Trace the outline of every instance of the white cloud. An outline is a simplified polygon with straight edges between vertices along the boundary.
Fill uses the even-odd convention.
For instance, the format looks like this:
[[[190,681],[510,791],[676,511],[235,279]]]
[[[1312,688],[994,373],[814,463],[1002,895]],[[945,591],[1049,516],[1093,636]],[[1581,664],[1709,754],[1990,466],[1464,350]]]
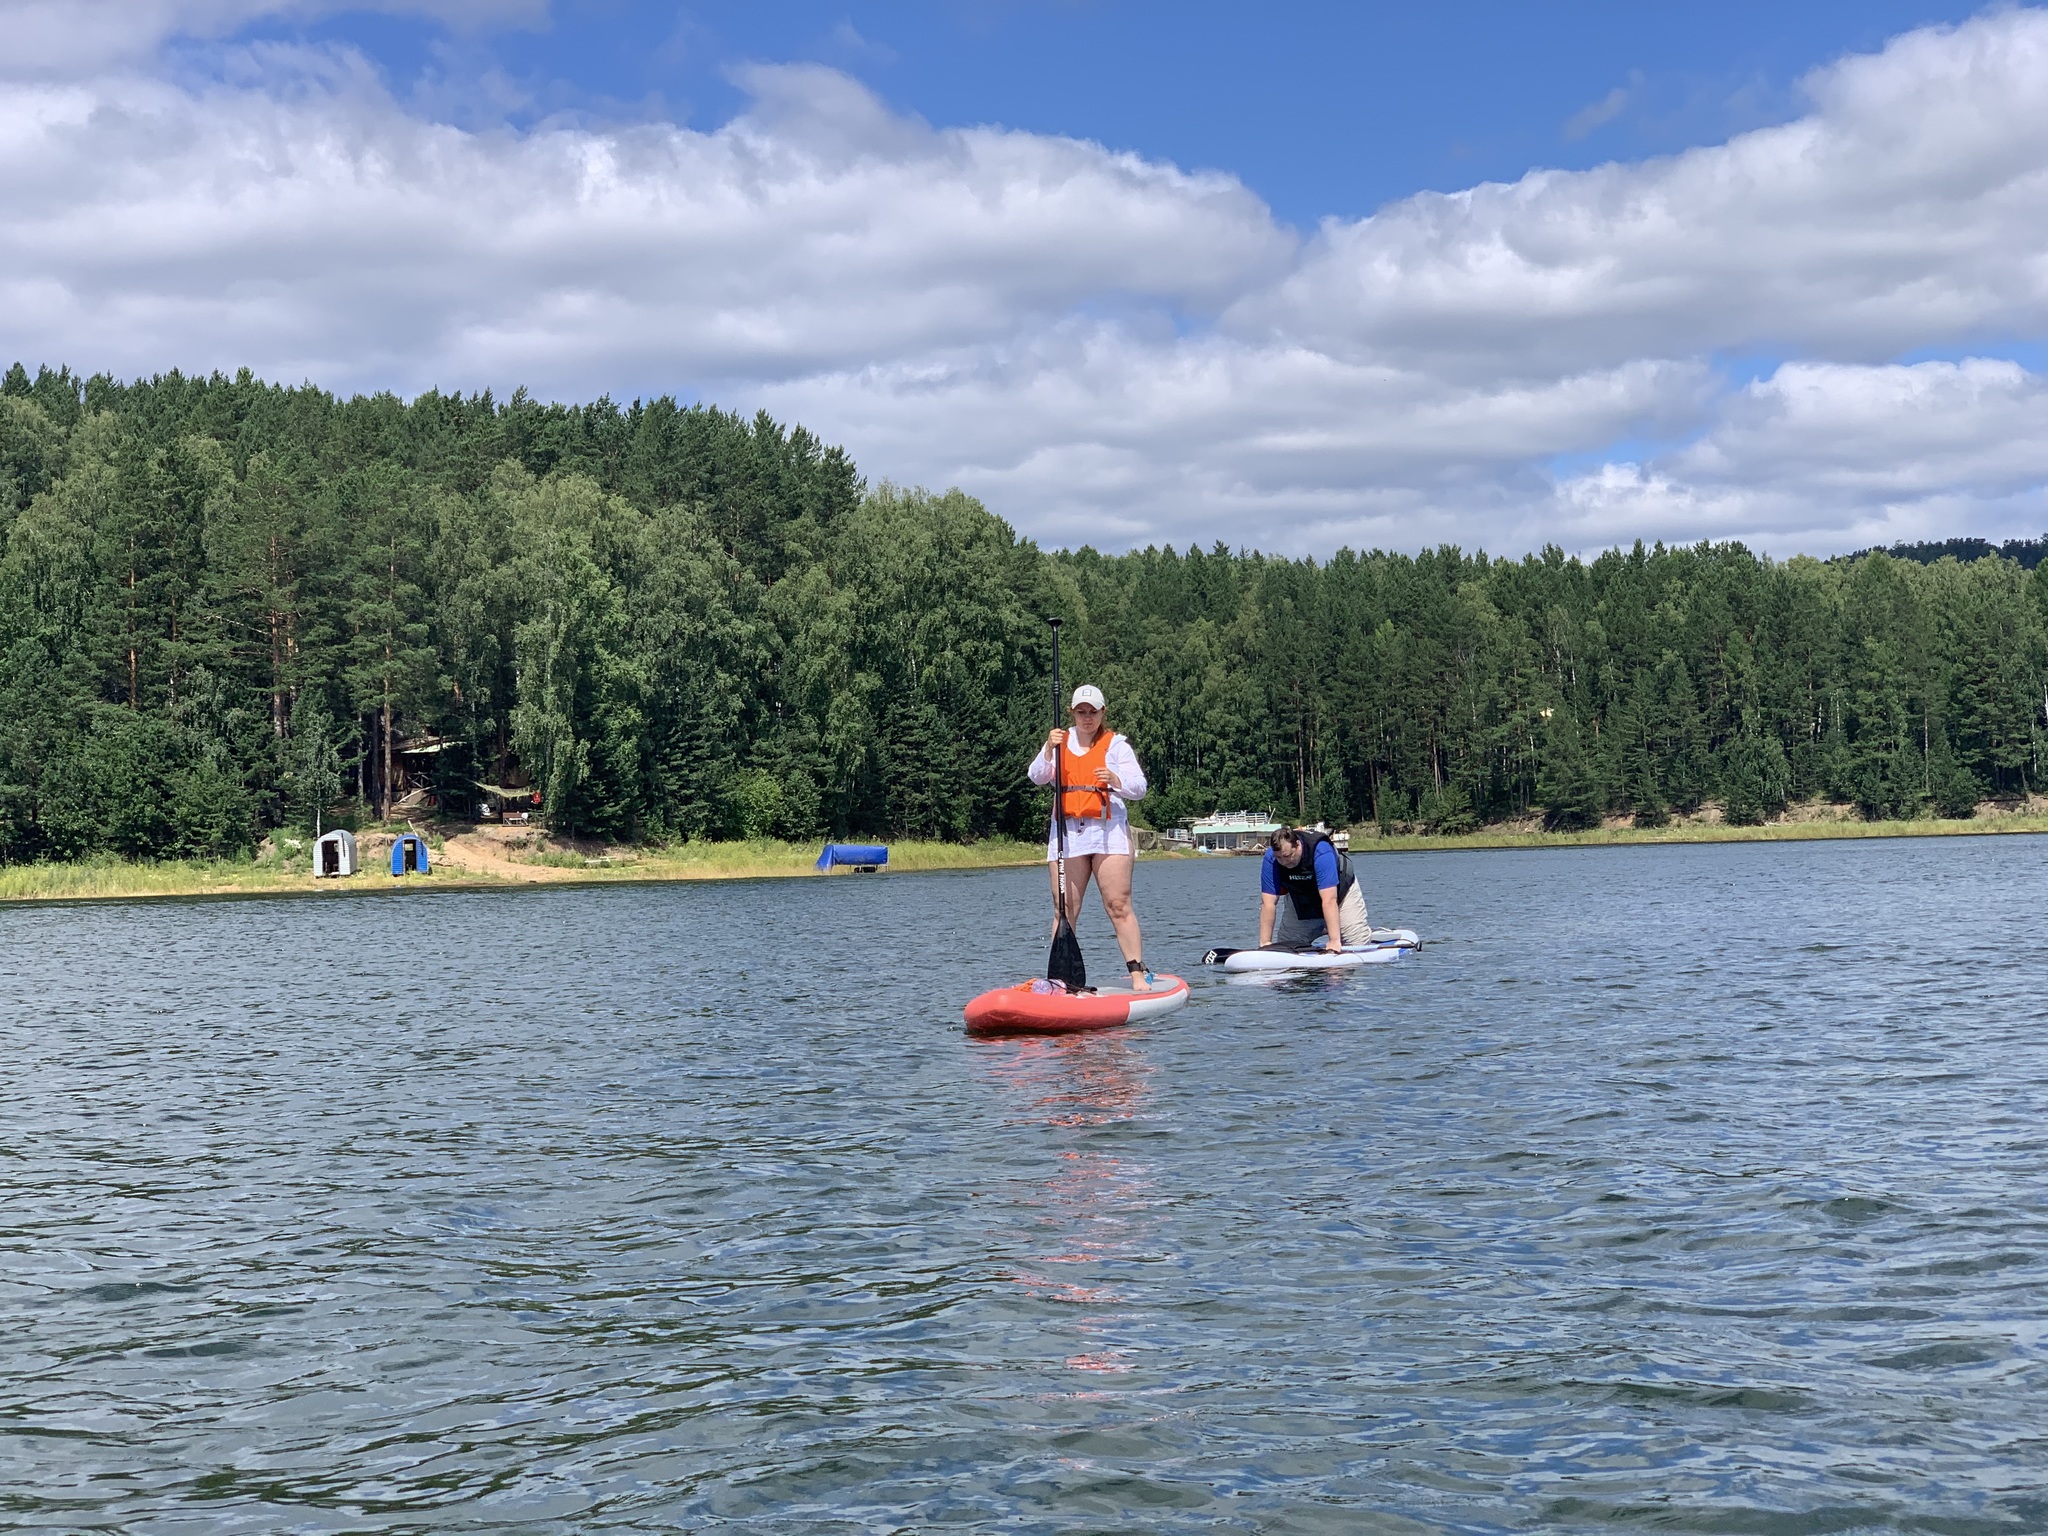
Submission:
[[[2039,531],[2043,382],[2014,364],[1967,354],[2048,327],[2048,13],[2014,11],[1908,36],[1816,75],[1804,119],[1677,156],[1414,198],[1300,241],[1240,185],[1072,140],[994,129],[938,129],[892,111],[844,75],[813,66],[751,70],[751,110],[715,133],[667,125],[470,132],[408,112],[353,55],[265,46],[223,51],[214,86],[181,86],[129,70],[0,86],[0,352],[127,373],[234,366],[346,388],[513,387],[565,398],[669,390],[787,414],[850,446],[871,475],[973,489],[1029,533],[1113,545],[1169,536],[1303,550],[1355,544],[1595,547],[1612,539],[1741,537],[1778,552],[1837,549],[1899,534]],[[187,35],[233,28],[256,0],[105,7]],[[411,9],[504,20],[523,8],[477,0],[415,0]],[[1728,359],[1784,358],[1756,384],[1729,381]],[[1966,360],[1897,366],[1915,350]],[[0,0],[0,26],[36,6]]]
[[[1996,499],[2048,480],[2048,383],[2006,360],[1973,359],[1902,366],[1861,367],[1832,364],[1788,364],[1737,397],[1711,435],[1669,457],[1674,471],[1693,481],[1790,488],[1854,501],[1895,503],[1954,490]]]
[[[198,97],[145,80],[16,88],[0,100],[0,272],[50,298],[9,303],[13,346],[124,369],[244,360],[343,384],[483,383],[515,376],[578,389],[687,378],[764,379],[973,341],[1083,304],[1127,297],[1209,305],[1287,258],[1290,244],[1243,189],[1062,140],[980,131],[943,134],[888,113],[844,77],[819,69],[754,70],[757,112],[712,135],[667,127],[476,134],[408,118],[349,57],[251,51],[245,61],[272,67],[264,88],[219,89]]]
[[[1564,447],[1589,451],[1644,425],[1687,423],[1702,403],[1710,378],[1698,364],[1638,360],[1568,378],[1467,383],[1338,359],[1306,347],[1250,346],[1225,338],[1142,337],[1126,324],[1072,322],[1004,348],[974,348],[944,362],[797,379],[767,392],[771,408],[803,420],[839,422],[880,463],[922,462],[932,483],[967,483],[1001,510],[1028,508],[1027,528],[1058,543],[1120,544],[1163,536],[1279,548],[1332,548],[1345,540],[1402,547],[1486,538],[1510,498],[1549,500],[1548,483],[1530,467]]]
[[[1711,432],[1647,465],[1608,464],[1561,486],[1562,523],[1582,545],[1632,539],[1638,527],[1680,521],[1698,537],[1743,537],[1781,548],[1800,540],[1869,543],[1976,532],[1987,518],[2002,525],[1989,531],[2038,535],[2048,524],[2048,382],[2002,359],[1908,365],[1788,364],[1727,402]]]
[[[2048,202],[2048,14],[2016,11],[1959,29],[1911,34],[1880,55],[1849,60],[1809,82],[1818,109],[1805,119],[1669,158],[1578,173],[1537,172],[1517,183],[1414,198],[1366,221],[1326,225],[1297,272],[1272,291],[1249,295],[1232,319],[1243,331],[1308,337],[1348,351],[1415,357],[1442,368],[1575,367],[1622,352],[1685,355],[1752,348],[1803,349],[1873,361],[1918,346],[2048,326],[2048,269],[2038,249]]]

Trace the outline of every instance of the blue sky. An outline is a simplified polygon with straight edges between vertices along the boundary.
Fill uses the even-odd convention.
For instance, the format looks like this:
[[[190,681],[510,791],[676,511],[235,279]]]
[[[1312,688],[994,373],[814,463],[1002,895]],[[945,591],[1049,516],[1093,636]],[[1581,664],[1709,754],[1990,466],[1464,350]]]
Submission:
[[[123,374],[241,368],[343,390],[528,390],[544,400],[672,395],[799,422],[849,449],[870,478],[972,492],[1020,529],[1050,544],[1231,543],[1294,553],[1452,543],[1500,551],[1736,538],[1774,554],[1827,554],[1899,538],[2039,535],[2048,522],[2048,4],[1462,4],[1257,7],[1200,3],[647,4],[613,0],[0,0],[0,356]]]
[[[1922,25],[1963,20],[1980,7],[1915,0],[1810,3],[1731,0],[1687,5],[1614,0],[1250,5],[1199,0],[1168,4],[940,0],[872,6],[820,3],[648,3],[637,0],[558,0],[545,25],[450,28],[434,20],[349,13],[305,24],[256,23],[244,35],[344,39],[381,63],[401,92],[424,78],[460,91],[497,70],[526,98],[509,115],[526,123],[553,111],[627,120],[651,115],[716,128],[746,104],[728,72],[743,62],[821,62],[857,77],[893,106],[945,127],[988,123],[1089,139],[1190,168],[1222,168],[1239,176],[1286,220],[1305,227],[1328,215],[1355,217],[1418,190],[1454,191],[1483,180],[1513,180],[1535,166],[1575,168],[1720,142],[1736,132],[1796,116],[1802,105],[1796,82],[1810,69]],[[490,115],[496,105],[480,91],[461,114]]]

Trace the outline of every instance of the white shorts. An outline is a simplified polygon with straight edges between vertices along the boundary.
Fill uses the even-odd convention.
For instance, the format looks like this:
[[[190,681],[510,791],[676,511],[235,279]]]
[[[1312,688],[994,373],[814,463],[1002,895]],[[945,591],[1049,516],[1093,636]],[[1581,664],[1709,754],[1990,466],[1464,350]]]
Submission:
[[[1095,817],[1069,820],[1066,825],[1065,850],[1067,856],[1094,854],[1134,854],[1127,817],[1115,816],[1106,820]],[[1056,826],[1048,834],[1047,859],[1050,863],[1060,855]]]

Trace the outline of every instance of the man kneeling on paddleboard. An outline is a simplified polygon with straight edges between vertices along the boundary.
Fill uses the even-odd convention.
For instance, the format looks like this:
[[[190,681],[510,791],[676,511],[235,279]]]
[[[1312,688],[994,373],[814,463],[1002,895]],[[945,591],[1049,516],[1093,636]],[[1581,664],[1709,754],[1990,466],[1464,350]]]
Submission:
[[[1370,945],[1373,935],[1362,890],[1351,871],[1348,855],[1335,848],[1326,834],[1311,829],[1282,829],[1272,834],[1262,865],[1259,943],[1262,948],[1271,943],[1306,947],[1315,937],[1324,936],[1329,947]]]

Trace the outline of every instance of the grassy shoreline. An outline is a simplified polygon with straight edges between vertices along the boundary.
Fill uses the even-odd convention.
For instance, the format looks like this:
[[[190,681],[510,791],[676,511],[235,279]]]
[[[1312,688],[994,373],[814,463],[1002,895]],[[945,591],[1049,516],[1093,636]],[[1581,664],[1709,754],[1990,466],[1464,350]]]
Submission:
[[[180,861],[138,862],[104,856],[69,864],[0,866],[0,903],[59,902],[161,898],[289,896],[318,897],[423,891],[808,876],[823,879],[814,868],[820,845],[755,841],[687,845],[597,856],[552,854],[495,867],[470,867],[436,849],[431,874],[395,879],[370,858],[353,879],[313,879],[305,855],[291,862]],[[1042,844],[999,839],[966,845],[911,841],[890,844],[889,871],[930,872],[1030,865],[1043,860]],[[852,871],[837,871],[829,878],[865,878]]]
[[[350,880],[314,880],[300,859],[294,868],[279,862],[175,861],[143,863],[103,857],[76,863],[0,867],[0,904],[170,898],[363,895],[436,890],[514,889],[545,886],[819,876],[814,868],[818,845],[755,841],[612,852],[601,856],[549,855],[512,866],[466,867],[443,856],[431,874],[395,880],[374,865]],[[1817,818],[1738,827],[1705,821],[1644,828],[1623,825],[1578,832],[1549,832],[1523,827],[1492,827],[1461,835],[1377,834],[1370,825],[1353,828],[1351,849],[1356,854],[1748,842],[2048,833],[2048,815],[2029,811],[1955,820],[1869,821]],[[969,845],[911,841],[890,844],[889,872],[908,873],[1028,866],[1043,862],[1042,844],[998,838]],[[843,870],[829,878],[864,878]]]
[[[1350,847],[1353,854],[1459,850],[1483,850],[1866,839],[2048,833],[2048,814],[1995,814],[1968,819],[1860,820],[1836,819],[1790,820],[1751,826],[1731,826],[1716,822],[1675,823],[1653,828],[1615,826],[1576,832],[1562,832],[1496,827],[1458,835],[1402,834],[1376,835],[1370,826],[1353,829]]]

